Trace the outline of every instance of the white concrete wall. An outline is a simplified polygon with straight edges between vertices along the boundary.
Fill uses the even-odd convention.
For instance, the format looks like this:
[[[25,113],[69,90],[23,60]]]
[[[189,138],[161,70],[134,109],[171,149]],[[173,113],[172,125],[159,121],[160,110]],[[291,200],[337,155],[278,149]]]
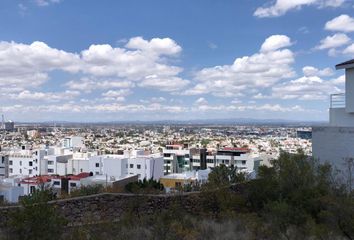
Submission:
[[[346,79],[345,83],[346,93],[346,112],[350,113],[354,113],[354,68],[350,68],[352,69],[346,69],[345,71]]]
[[[125,158],[120,157],[113,155],[104,155],[100,156],[95,156],[90,158],[89,161],[89,171],[93,173],[95,175],[103,175],[107,174],[110,178],[110,176],[118,177],[118,178],[127,174],[126,166],[128,162],[129,161]],[[96,163],[97,165],[99,167],[96,167]]]
[[[164,168],[163,166],[164,162],[163,157],[158,157],[160,158],[156,158],[148,159],[149,164],[148,165],[148,169],[147,169],[150,176],[147,177],[151,178],[151,176],[154,180],[158,180],[162,177],[164,176]]]
[[[16,157],[10,156],[9,158],[9,176],[18,175],[22,175],[29,176],[31,177],[39,174],[38,168],[38,164],[35,161],[36,157]],[[30,166],[30,163],[32,163],[32,166]],[[12,164],[11,166],[10,164],[11,162]]]
[[[84,138],[82,137],[74,136],[76,137],[71,137],[71,147],[85,147],[84,142]]]
[[[312,143],[313,153],[313,157],[317,159],[322,163],[327,162],[331,164],[335,168],[343,172],[339,175],[345,179],[348,175],[347,168],[344,159],[354,157],[354,127],[312,127],[313,136]]]
[[[329,111],[329,116],[330,120],[329,122],[330,126],[345,127],[354,127],[354,113],[349,113],[344,109],[346,108],[330,108]]]
[[[71,155],[60,156],[52,155],[50,156],[46,156],[45,160],[47,160],[47,166],[48,166],[46,175],[47,174],[50,175],[67,175],[68,173],[68,159],[72,158],[71,157]]]
[[[89,166],[89,159],[69,159],[68,162],[68,170],[67,168],[68,174],[74,174],[74,175],[78,174],[82,172],[88,172],[90,171]]]
[[[109,177],[112,176],[117,177],[119,178],[124,176],[125,174],[126,176],[126,169],[127,159],[113,158],[104,158],[103,165],[103,170],[105,175],[106,173]]]

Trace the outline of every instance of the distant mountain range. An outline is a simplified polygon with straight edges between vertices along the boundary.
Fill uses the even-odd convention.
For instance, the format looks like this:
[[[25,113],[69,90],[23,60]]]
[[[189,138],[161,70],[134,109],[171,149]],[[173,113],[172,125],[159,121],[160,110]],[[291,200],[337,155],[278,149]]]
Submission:
[[[300,121],[296,120],[276,119],[264,119],[242,118],[234,118],[232,119],[204,119],[182,120],[159,120],[143,121],[139,120],[125,121],[116,121],[88,122],[66,121],[54,121],[32,122],[18,122],[15,124],[34,125],[32,124],[45,125],[107,125],[149,125],[153,124],[162,125],[274,125],[289,125],[312,126],[324,125],[328,122],[322,121]]]

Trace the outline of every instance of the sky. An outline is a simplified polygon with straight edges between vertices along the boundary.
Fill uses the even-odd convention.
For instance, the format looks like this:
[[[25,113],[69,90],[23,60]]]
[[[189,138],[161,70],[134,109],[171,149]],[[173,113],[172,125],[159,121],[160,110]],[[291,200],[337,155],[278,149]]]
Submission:
[[[329,94],[344,92],[344,70],[335,71],[335,64],[354,58],[354,0],[171,0],[0,0],[0,112],[9,120],[25,122],[38,121],[73,121],[78,122],[180,120],[245,118],[264,119],[279,119],[309,121],[328,121]]]

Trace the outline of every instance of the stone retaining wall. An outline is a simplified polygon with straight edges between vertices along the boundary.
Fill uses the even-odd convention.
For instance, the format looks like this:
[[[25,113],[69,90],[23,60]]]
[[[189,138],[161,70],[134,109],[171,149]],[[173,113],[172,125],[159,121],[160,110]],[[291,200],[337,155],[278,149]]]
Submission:
[[[152,214],[171,207],[173,204],[177,204],[182,207],[187,211],[192,213],[198,211],[198,200],[201,194],[197,193],[188,193],[176,195],[142,195],[115,193],[104,193],[100,194],[60,200],[49,202],[57,208],[58,212],[62,215],[69,221],[69,225],[77,225],[105,221],[114,221],[119,220],[122,216],[130,211],[138,215]],[[7,206],[5,207],[0,207],[0,227],[5,226],[10,212],[20,208],[20,206]]]

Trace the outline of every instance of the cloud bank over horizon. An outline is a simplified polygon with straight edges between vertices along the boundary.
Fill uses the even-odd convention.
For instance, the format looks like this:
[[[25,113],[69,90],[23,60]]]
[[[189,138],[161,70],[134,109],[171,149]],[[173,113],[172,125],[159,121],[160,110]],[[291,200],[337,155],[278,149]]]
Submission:
[[[241,45],[232,42],[225,46],[215,39],[205,40],[203,46],[191,45],[188,38],[183,38],[177,34],[145,34],[108,41],[85,38],[87,42],[83,48],[71,47],[70,37],[66,46],[61,46],[60,41],[55,44],[45,37],[25,41],[11,40],[0,40],[0,112],[13,119],[21,121],[62,120],[102,121],[121,120],[150,120],[173,119],[178,120],[246,117],[257,118],[277,118],[305,120],[311,116],[314,120],[325,120],[327,116],[328,99],[330,94],[344,91],[344,72],[334,71],[332,61],[354,58],[354,17],[348,14],[341,13],[340,9],[351,1],[339,0],[301,0],[292,2],[277,0],[257,9],[253,16],[248,15],[256,23],[267,17],[276,17],[283,16],[289,11],[312,6],[318,11],[335,8],[338,13],[324,18],[313,35],[313,27],[301,25],[296,29],[307,29],[290,34],[286,31],[270,30],[254,39],[252,45],[245,42]],[[50,11],[49,5],[65,7],[68,1],[34,1],[38,7],[30,11]],[[203,60],[202,54],[209,56]],[[218,47],[210,47],[210,43]]]

